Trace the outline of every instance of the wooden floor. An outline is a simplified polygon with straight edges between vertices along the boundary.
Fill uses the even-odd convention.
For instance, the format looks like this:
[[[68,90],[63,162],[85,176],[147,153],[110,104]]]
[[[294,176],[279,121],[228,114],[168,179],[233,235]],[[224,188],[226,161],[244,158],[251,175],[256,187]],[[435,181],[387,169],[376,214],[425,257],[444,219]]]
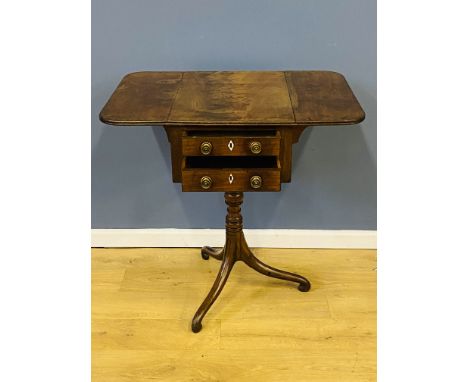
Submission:
[[[255,272],[242,263],[237,262],[224,290],[203,321],[203,330],[196,335],[190,331],[191,318],[206,295],[216,276],[220,263],[214,259],[202,260],[198,249],[92,249],[92,364],[93,382],[132,381],[331,381],[376,381],[376,255],[374,250],[255,249],[256,255],[265,262],[282,269],[300,273],[312,282],[312,290],[307,293],[298,292],[295,284],[266,277]]]

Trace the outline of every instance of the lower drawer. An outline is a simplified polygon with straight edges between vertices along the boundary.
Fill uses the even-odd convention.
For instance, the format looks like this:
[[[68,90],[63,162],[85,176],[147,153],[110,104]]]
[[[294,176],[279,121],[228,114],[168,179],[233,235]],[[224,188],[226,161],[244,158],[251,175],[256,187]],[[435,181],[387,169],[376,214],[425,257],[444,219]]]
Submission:
[[[276,159],[275,167],[261,168],[197,168],[187,167],[186,159],[184,159],[182,169],[182,191],[193,192],[220,192],[239,191],[246,192],[277,191],[281,191],[280,170],[280,165],[278,160]]]

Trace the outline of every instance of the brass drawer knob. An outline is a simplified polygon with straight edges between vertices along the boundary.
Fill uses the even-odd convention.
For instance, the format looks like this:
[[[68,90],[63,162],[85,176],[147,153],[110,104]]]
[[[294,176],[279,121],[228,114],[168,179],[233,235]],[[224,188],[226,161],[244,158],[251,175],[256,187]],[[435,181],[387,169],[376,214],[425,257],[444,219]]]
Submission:
[[[249,146],[250,149],[253,154],[257,154],[261,153],[262,149],[261,143],[257,141],[254,141],[250,143]]]
[[[262,178],[259,176],[252,176],[250,179],[250,184],[253,189],[257,189],[261,187],[262,185]]]
[[[200,184],[203,189],[210,189],[213,183],[211,177],[207,176],[203,176],[200,181]]]
[[[209,155],[211,153],[212,149],[212,144],[209,142],[202,142],[200,146],[200,150],[201,154],[205,155]]]

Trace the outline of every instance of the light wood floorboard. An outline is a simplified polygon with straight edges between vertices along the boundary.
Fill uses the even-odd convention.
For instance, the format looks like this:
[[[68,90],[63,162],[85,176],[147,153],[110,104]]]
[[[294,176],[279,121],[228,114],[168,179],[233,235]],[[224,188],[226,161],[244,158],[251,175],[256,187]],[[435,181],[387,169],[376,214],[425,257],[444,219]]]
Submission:
[[[253,249],[259,258],[276,267],[304,275],[312,282],[312,290],[307,293],[298,292],[295,284],[266,277],[255,272],[240,262],[236,264],[222,293],[203,321],[203,330],[196,335],[190,331],[191,318],[209,290],[216,276],[220,263],[214,259],[202,260],[198,249],[150,248],[94,248],[92,252],[92,364],[93,382],[162,381],[370,381],[376,380],[376,252],[370,250]]]

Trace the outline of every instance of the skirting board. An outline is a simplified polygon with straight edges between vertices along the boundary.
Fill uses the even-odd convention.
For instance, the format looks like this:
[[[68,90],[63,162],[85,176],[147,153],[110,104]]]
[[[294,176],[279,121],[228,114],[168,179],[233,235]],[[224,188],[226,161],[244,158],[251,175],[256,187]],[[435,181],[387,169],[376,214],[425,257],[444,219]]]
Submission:
[[[304,230],[282,229],[245,229],[244,231],[248,244],[252,247],[275,248],[339,248],[350,249],[354,248],[367,249],[376,249],[377,232],[370,230]],[[92,229],[91,237],[92,247],[200,247],[207,245],[214,247],[220,247],[224,246],[225,234],[224,229]]]

